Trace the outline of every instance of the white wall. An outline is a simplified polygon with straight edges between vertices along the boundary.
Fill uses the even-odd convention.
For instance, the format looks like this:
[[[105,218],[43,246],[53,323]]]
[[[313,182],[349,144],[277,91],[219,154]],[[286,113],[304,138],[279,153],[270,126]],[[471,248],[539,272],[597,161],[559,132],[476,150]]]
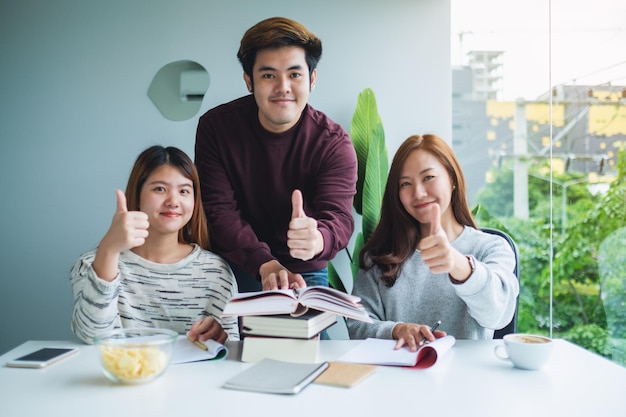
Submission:
[[[140,151],[153,144],[176,145],[192,155],[197,117],[180,123],[166,120],[147,97],[147,89],[156,71],[169,62],[185,59],[199,62],[209,71],[211,83],[200,112],[246,93],[236,54],[242,34],[251,25],[264,18],[280,15],[298,19],[323,39],[324,53],[318,69],[318,82],[310,104],[327,113],[348,130],[358,93],[368,86],[374,90],[385,129],[390,156],[402,140],[414,133],[432,132],[451,137],[449,0],[321,0],[303,3],[284,0],[262,2],[239,0],[220,1],[118,0],[101,1],[65,0],[0,1],[0,188],[3,197],[0,220],[0,353],[30,339],[73,339],[69,328],[72,300],[67,271],[81,252],[95,247],[109,225],[115,205],[114,188],[124,189],[131,165]]]

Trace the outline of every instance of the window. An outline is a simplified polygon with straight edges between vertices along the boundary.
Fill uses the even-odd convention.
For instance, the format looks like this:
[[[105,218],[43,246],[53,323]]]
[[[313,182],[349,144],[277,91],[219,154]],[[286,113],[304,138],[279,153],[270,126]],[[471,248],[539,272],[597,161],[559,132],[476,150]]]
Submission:
[[[543,0],[502,2],[497,0],[451,0],[453,84],[453,145],[467,177],[470,206],[480,208],[476,216],[480,225],[505,228],[519,244],[521,255],[521,290],[518,330],[564,338],[622,364],[626,365],[626,211],[624,206],[626,165],[626,61],[622,52],[626,39],[626,30],[621,19],[626,15],[626,3],[619,0],[599,0],[592,3],[578,0]]]

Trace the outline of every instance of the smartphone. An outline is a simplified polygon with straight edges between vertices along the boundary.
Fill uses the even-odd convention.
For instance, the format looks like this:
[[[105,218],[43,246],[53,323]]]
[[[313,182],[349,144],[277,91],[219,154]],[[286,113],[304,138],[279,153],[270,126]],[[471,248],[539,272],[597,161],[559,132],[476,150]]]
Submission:
[[[43,368],[70,356],[78,352],[78,348],[43,348],[8,362],[7,366],[11,367],[34,368]]]

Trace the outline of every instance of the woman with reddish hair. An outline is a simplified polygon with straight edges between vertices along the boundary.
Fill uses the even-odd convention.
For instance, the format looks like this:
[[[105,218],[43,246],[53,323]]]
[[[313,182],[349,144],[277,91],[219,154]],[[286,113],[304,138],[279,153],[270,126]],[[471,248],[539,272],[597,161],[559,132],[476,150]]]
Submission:
[[[465,180],[459,163],[449,145],[435,134],[408,137],[396,152],[390,170],[383,198],[379,224],[360,252],[360,270],[354,284],[353,294],[359,296],[375,323],[370,324],[348,319],[348,329],[351,338],[360,339],[371,337],[397,340],[397,348],[406,345],[414,351],[425,337],[429,342],[448,333],[461,339],[491,339],[495,330],[505,327],[514,315],[519,287],[518,281],[514,273],[515,257],[508,243],[500,237],[484,233],[477,228],[467,202]],[[428,325],[441,321],[440,330],[433,332]]]

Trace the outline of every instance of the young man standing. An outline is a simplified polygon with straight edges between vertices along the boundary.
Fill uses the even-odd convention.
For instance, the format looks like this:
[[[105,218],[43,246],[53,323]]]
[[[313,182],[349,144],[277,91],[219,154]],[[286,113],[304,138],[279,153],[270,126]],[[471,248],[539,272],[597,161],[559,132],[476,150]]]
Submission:
[[[327,264],[339,251],[347,246],[353,231],[352,202],[356,191],[357,161],[353,146],[348,135],[342,127],[307,103],[310,92],[315,88],[318,61],[321,57],[322,47],[320,39],[299,23],[289,19],[277,17],[264,20],[251,27],[244,35],[237,55],[244,71],[243,78],[251,94],[211,109],[200,118],[196,134],[195,160],[200,176],[202,198],[213,236],[213,249],[238,267],[260,280],[263,289],[289,288],[328,284]]]

